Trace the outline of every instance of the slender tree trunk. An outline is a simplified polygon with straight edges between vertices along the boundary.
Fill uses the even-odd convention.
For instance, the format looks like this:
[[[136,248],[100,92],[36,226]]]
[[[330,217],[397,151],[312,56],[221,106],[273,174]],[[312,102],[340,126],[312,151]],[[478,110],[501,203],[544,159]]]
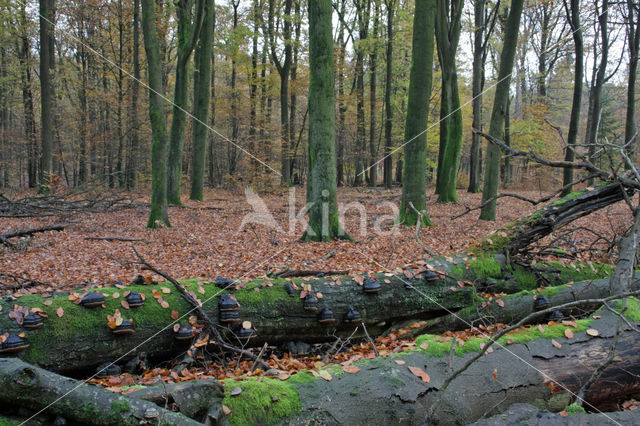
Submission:
[[[461,20],[463,4],[463,0],[437,0],[438,14],[435,26],[435,32],[438,45],[438,56],[442,72],[441,109],[440,124],[440,145],[436,187],[439,202],[458,202],[456,191],[458,170],[462,145],[462,116],[459,97],[456,64],[456,53],[461,30]]]
[[[140,79],[139,46],[140,42],[139,25],[140,27],[139,18],[140,0],[134,0],[133,7],[133,73],[134,77],[131,88],[131,104],[129,113],[130,123],[130,137],[126,173],[126,181],[127,189],[132,189],[136,187],[139,164],[138,149],[139,151],[138,111],[139,83]]]
[[[627,91],[627,104],[625,122],[625,136],[624,143],[630,143],[626,150],[629,155],[632,162],[634,162],[635,156],[635,148],[637,141],[635,121],[636,85],[640,43],[640,11],[637,3],[632,0],[627,0],[628,12],[627,22],[628,34],[629,63]],[[626,168],[630,168],[629,164],[625,164]]]
[[[297,97],[295,90],[291,90],[290,98],[289,135],[289,164],[290,168],[289,173],[291,179],[295,184],[294,174],[296,155],[296,133],[295,120],[297,109]],[[297,73],[299,50],[301,30],[301,0],[295,0],[294,18],[292,18],[295,23],[295,36],[292,47],[292,56],[291,77],[290,79],[291,85],[295,85],[297,78]]]
[[[208,171],[208,182],[209,186],[213,187],[219,182],[216,171],[218,169],[216,166],[217,159],[216,158],[216,137],[211,131],[209,134],[210,139],[209,144],[207,165]],[[211,96],[210,97],[210,107],[211,111],[210,126],[215,129],[216,98],[215,71],[215,55],[212,51],[211,58],[210,87]],[[215,37],[216,17],[215,4],[213,8],[213,13],[211,17],[213,19],[212,28],[212,39]]]
[[[364,181],[365,176],[367,144],[366,139],[364,96],[364,54],[365,48],[364,44],[368,35],[368,31],[370,0],[355,0],[354,3],[356,10],[356,17],[358,25],[359,43],[355,48],[356,54],[355,72],[356,106],[356,140],[355,163],[355,171],[354,186],[360,186]]]
[[[490,123],[489,134],[498,139],[503,136],[506,107],[509,97],[509,90],[515,55],[519,29],[524,0],[513,0],[507,20],[503,47],[501,51],[498,78]],[[484,184],[482,202],[487,204],[481,210],[480,219],[495,221],[496,215],[496,197],[498,188],[501,160],[501,150],[494,144],[489,144],[487,149]]]
[[[233,142],[238,140],[239,127],[238,122],[238,113],[236,84],[237,76],[237,58],[239,51],[239,47],[234,44],[231,62],[231,132]],[[237,147],[231,144],[227,144],[228,171],[229,175],[235,175],[237,164]],[[240,0],[236,1],[232,1],[233,15],[233,32],[236,32],[238,24],[238,11]]]
[[[596,7],[600,31],[601,44],[600,51],[600,61],[598,66],[594,83],[590,94],[592,105],[592,109],[588,119],[588,140],[587,138],[588,152],[590,161],[594,161],[597,149],[596,144],[598,140],[598,130],[600,126],[601,113],[602,109],[602,92],[606,77],[606,70],[608,58],[609,45],[608,28],[608,11],[609,5],[608,0],[602,0],[602,12]],[[593,185],[595,182],[595,178],[589,178],[588,185]]]
[[[397,0],[386,0],[387,14],[387,32],[386,55],[385,103],[385,156],[383,165],[384,169],[384,184],[387,189],[391,189],[393,181],[393,154],[392,156],[393,146],[392,134],[393,126],[393,107],[391,97],[392,93],[393,75],[393,27],[395,8],[397,4]]]
[[[344,88],[345,80],[344,70],[345,66],[346,44],[344,36],[345,29],[342,20],[340,20],[338,30],[337,84],[338,96],[338,113],[337,136],[336,142],[337,148],[337,185],[344,185],[344,156],[346,128],[346,116],[347,106],[344,98],[345,94]],[[341,5],[341,15],[344,16],[346,11],[346,0],[342,0]]]
[[[189,59],[199,35],[201,26],[204,7],[204,0],[197,0],[195,7],[195,17],[192,23],[192,0],[179,0],[176,5],[176,9],[178,25],[178,50],[175,79],[173,114],[172,118],[168,158],[167,191],[168,204],[182,205],[181,198],[182,161],[183,155],[188,89]]]
[[[117,103],[117,137],[118,141],[117,162],[116,168],[118,187],[125,187],[125,154],[123,120],[123,103],[124,93],[123,89],[124,83],[124,75],[123,71],[124,61],[124,12],[122,0],[118,0],[118,31],[119,35],[118,48],[118,63],[119,67],[117,84],[118,88]]]
[[[565,149],[565,161],[575,161],[575,153],[574,148],[576,144],[581,110],[584,72],[584,46],[582,32],[582,27],[580,21],[580,0],[571,0],[570,5],[570,9],[567,13],[575,47],[574,82],[572,105],[567,140],[567,146]],[[561,194],[564,196],[572,192],[573,171],[570,167],[563,170],[563,187],[566,187]]]
[[[473,46],[472,99],[473,118],[472,127],[481,131],[483,127],[482,120],[482,102],[485,50],[484,45],[485,23],[485,0],[474,0],[474,33]],[[471,137],[470,160],[469,185],[467,191],[471,193],[477,193],[481,191],[480,183],[481,177],[480,169],[481,171],[480,153],[482,144],[480,140],[480,135],[472,131]]]
[[[511,123],[511,111],[512,99],[513,98],[509,97],[506,108],[505,115],[504,134],[503,139],[506,145],[510,147],[511,145],[511,131],[510,127]],[[511,157],[507,155],[504,159],[503,181],[503,185],[506,186],[511,182],[512,178],[512,170],[513,166],[511,162]]]
[[[291,185],[290,167],[289,136],[289,80],[292,58],[292,49],[291,10],[293,0],[284,0],[283,33],[284,52],[283,53],[284,58],[282,62],[278,59],[276,51],[277,47],[275,40],[274,29],[274,16],[275,0],[269,0],[268,37],[272,60],[280,76],[280,103],[281,147],[281,183],[285,185]]]
[[[307,184],[308,200],[313,203],[309,211],[309,225],[302,238],[307,241],[327,241],[337,238],[348,238],[338,220],[335,157],[335,125],[334,68],[332,28],[332,7],[331,0],[312,0],[308,2],[309,20],[309,66],[310,72],[309,95],[309,138],[308,161],[309,178]]]
[[[431,225],[426,209],[426,131],[428,122],[429,102],[432,86],[434,43],[434,32],[436,12],[436,0],[416,0],[416,5],[414,16],[411,66],[404,140],[408,142],[404,148],[404,164],[402,198],[398,222],[410,226],[415,225],[420,219],[415,210],[422,212],[422,225]]]
[[[38,170],[38,147],[36,133],[33,94],[32,90],[31,65],[30,61],[31,55],[27,26],[26,3],[23,3],[20,11],[20,20],[21,32],[19,44],[16,49],[18,53],[21,67],[21,77],[25,138],[27,141],[27,183],[29,188],[34,188],[37,186]]]
[[[162,67],[155,15],[154,0],[141,0],[142,10],[142,25],[147,62],[149,87],[149,112],[152,135],[152,145],[151,149],[152,157],[152,182],[151,207],[147,227],[154,228],[164,225],[170,226],[167,204],[167,142],[166,125],[162,97],[164,92],[162,80]]]
[[[53,37],[55,18],[55,0],[40,0],[39,6],[40,24],[40,74],[41,96],[41,148],[40,163],[39,192],[44,193],[49,192],[49,184],[52,171],[52,151],[54,138],[53,119],[53,105],[55,94],[53,83],[54,55],[54,35]]]
[[[213,33],[214,11],[215,5],[214,0],[206,0],[205,5],[204,19],[196,54],[198,64],[196,77],[194,79],[194,104],[193,135],[191,187],[190,199],[194,200],[203,201],[205,165],[208,131],[207,126],[209,111],[209,98],[211,77],[211,61],[213,41]]]
[[[258,70],[258,41],[260,13],[260,5],[258,1],[254,0],[252,14],[253,26],[252,43],[251,66],[249,79],[250,109],[249,142],[250,151],[255,155],[259,155],[257,148],[258,143],[257,138],[257,110]],[[251,158],[250,163],[250,183],[257,184],[259,163],[255,159]]]
[[[374,43],[370,57],[370,120],[369,143],[369,186],[377,187],[377,160],[376,131],[376,90],[377,80],[376,76],[377,68],[377,47]],[[379,0],[374,0],[374,9],[372,35],[373,41],[377,40],[378,35],[379,15],[380,11]]]

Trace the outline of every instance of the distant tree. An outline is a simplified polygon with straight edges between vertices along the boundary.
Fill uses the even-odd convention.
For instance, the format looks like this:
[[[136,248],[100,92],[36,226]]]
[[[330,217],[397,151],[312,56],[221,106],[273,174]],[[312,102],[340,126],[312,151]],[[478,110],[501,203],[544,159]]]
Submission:
[[[332,27],[332,7],[331,0],[308,0],[309,18],[309,58],[310,64],[309,103],[309,139],[308,160],[309,178],[307,182],[307,199],[310,204],[308,228],[302,237],[303,241],[327,241],[338,238],[349,238],[340,225],[338,216],[335,153],[335,121],[334,70]]]
[[[414,17],[411,66],[404,140],[407,141],[404,151],[402,198],[398,221],[402,224],[411,226],[417,223],[420,216],[416,210],[422,214],[422,225],[432,225],[426,210],[426,133],[428,121],[428,111],[432,85],[434,44],[434,32],[436,12],[436,0],[416,0],[416,5]]]
[[[386,43],[386,60],[385,99],[384,103],[385,107],[385,147],[383,167],[384,184],[387,189],[392,188],[393,174],[393,158],[392,154],[393,146],[392,136],[393,130],[393,109],[391,103],[393,72],[393,44],[394,16],[398,1],[396,0],[385,0],[387,15],[387,19],[386,34],[387,38]]]
[[[511,76],[515,57],[518,35],[524,0],[512,0],[511,7],[507,20],[504,41],[500,58],[498,77],[490,122],[489,134],[496,139],[501,139],[504,134],[505,115],[508,107]],[[481,210],[480,219],[495,221],[496,215],[496,197],[500,178],[501,156],[501,151],[499,147],[490,143],[487,150],[485,170],[485,176],[482,201],[484,205]]]

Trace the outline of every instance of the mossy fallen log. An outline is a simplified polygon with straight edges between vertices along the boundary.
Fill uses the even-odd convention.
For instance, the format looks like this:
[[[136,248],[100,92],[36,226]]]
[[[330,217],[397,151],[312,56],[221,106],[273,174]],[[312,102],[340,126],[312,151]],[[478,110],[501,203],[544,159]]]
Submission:
[[[70,379],[28,364],[18,359],[0,359],[0,399],[6,406],[21,407],[38,412],[61,416],[81,424],[120,425],[158,424],[167,425],[199,425],[200,423],[181,414],[168,410],[150,402],[113,393],[101,387]]]
[[[467,340],[463,346],[456,345],[455,354],[450,357],[451,341],[441,341],[435,336],[425,335],[417,340],[414,350],[368,360],[355,361],[350,364],[360,369],[354,373],[344,372],[340,366],[326,366],[330,381],[306,372],[296,374],[283,384],[288,388],[273,387],[277,380],[252,378],[234,382],[233,386],[244,389],[237,397],[231,397],[229,388],[224,403],[232,409],[228,419],[233,425],[254,424],[305,424],[349,425],[356,424],[387,425],[417,425],[422,422],[428,410],[439,396],[439,390],[450,372],[458,368],[479,349],[486,339]],[[618,319],[607,311],[599,312],[600,319],[583,319],[575,327],[559,324],[551,327],[545,326],[542,334],[537,327],[501,339],[492,352],[485,355],[454,380],[444,395],[443,402],[436,413],[440,424],[467,424],[484,417],[500,413],[516,402],[527,402],[541,409],[559,412],[573,402],[573,396],[608,355]],[[608,367],[586,395],[587,407],[611,411],[617,401],[639,391],[640,353],[635,349],[640,342],[637,331],[626,328],[618,341],[616,362]],[[286,393],[287,407],[293,407],[293,413],[274,420],[272,409],[279,403],[277,397]],[[412,373],[408,367],[418,367],[429,375],[427,384]],[[586,333],[587,329],[598,330],[599,335],[594,337]],[[573,331],[573,338],[565,338],[567,328]]]
[[[191,307],[169,283],[152,286],[130,286],[125,289],[115,288],[101,288],[96,290],[105,295],[104,307],[87,308],[70,300],[66,293],[45,298],[41,295],[23,295],[16,300],[0,302],[0,333],[25,333],[30,347],[16,355],[27,362],[58,372],[76,371],[93,367],[104,362],[122,361],[144,351],[149,358],[169,358],[188,349],[188,342],[178,341],[173,330],[174,323],[188,324],[189,317],[195,315]],[[456,281],[446,277],[434,282],[380,274],[376,277],[381,285],[380,292],[373,294],[363,293],[363,287],[349,277],[342,277],[338,280],[329,279],[295,280],[300,290],[303,284],[310,286],[318,298],[318,311],[311,312],[304,309],[299,289],[292,297],[287,293],[282,279],[252,281],[241,288],[231,292],[239,303],[239,316],[241,321],[250,321],[258,334],[247,343],[256,346],[266,342],[273,345],[295,340],[314,342],[332,341],[338,336],[349,336],[358,327],[354,336],[363,336],[362,326],[344,321],[350,306],[359,311],[362,319],[371,335],[377,335],[393,324],[412,318],[431,318],[444,314],[444,309],[457,310],[469,305],[472,299],[471,288],[450,290]],[[203,302],[203,308],[211,318],[219,318],[218,301],[222,290],[212,284],[198,284],[195,280],[184,284]],[[26,330],[9,316],[16,306],[41,309],[48,315],[41,329]],[[114,335],[107,323],[107,315],[113,315],[118,308],[124,318],[133,320],[136,330],[130,335]],[[142,307],[127,309],[123,308],[124,292],[134,290],[145,296],[146,301]],[[247,340],[238,340],[235,335],[240,327],[239,323],[219,325],[230,343],[239,346],[246,344]],[[325,307],[331,308],[335,316],[335,323],[323,324],[319,323],[319,311]],[[418,292],[405,288],[405,282],[410,282]]]

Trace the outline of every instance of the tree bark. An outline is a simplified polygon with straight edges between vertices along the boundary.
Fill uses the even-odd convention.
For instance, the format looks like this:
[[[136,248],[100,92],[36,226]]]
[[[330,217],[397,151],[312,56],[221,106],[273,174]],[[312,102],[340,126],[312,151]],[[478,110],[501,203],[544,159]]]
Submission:
[[[40,75],[41,97],[41,144],[40,163],[39,192],[44,193],[49,192],[49,184],[52,171],[52,153],[54,137],[53,118],[53,106],[55,94],[53,83],[53,75],[55,51],[54,44],[55,0],[40,0]]]
[[[213,0],[206,0],[205,5],[205,15],[199,43],[196,53],[198,60],[197,78],[194,78],[194,107],[192,161],[192,177],[190,199],[194,200],[203,201],[205,168],[208,132],[207,126],[209,114],[209,100],[211,77],[211,62],[213,39],[214,13],[215,4]]]
[[[395,8],[397,4],[397,0],[385,0],[387,11],[387,31],[386,54],[386,68],[385,91],[385,149],[384,154],[385,156],[383,165],[384,183],[386,189],[391,189],[393,182],[393,157],[392,153],[393,147],[392,135],[393,125],[393,107],[391,104],[392,80],[393,76],[393,27]]]
[[[503,48],[501,52],[498,79],[490,123],[489,134],[497,138],[502,137],[503,133],[506,108],[509,96],[509,90],[522,12],[524,0],[514,0],[511,4],[511,8],[507,21]],[[501,159],[501,150],[493,144],[489,144],[486,157],[485,174],[482,202],[487,204],[481,210],[480,219],[495,221],[496,213],[496,204],[495,197],[498,189]]]
[[[567,14],[574,42],[575,50],[574,85],[569,127],[567,139],[567,146],[565,149],[565,161],[575,161],[575,153],[574,149],[577,139],[582,100],[584,65],[584,44],[582,34],[582,27],[580,21],[580,0],[571,0],[570,11],[567,8]],[[563,196],[572,192],[572,185],[574,174],[573,169],[567,168],[563,170],[563,185],[565,188],[562,194]]]
[[[151,162],[152,166],[152,180],[151,207],[147,227],[154,228],[163,225],[170,226],[168,215],[167,188],[167,143],[166,124],[163,105],[163,96],[164,92],[162,66],[160,54],[160,47],[156,25],[155,4],[154,0],[141,0],[142,10],[142,21],[143,35],[147,60],[149,88],[149,113],[152,132]]]
[[[332,28],[332,6],[330,0],[309,1],[309,52],[310,74],[308,110],[309,110],[309,132],[307,198],[312,204],[309,210],[309,224],[301,240],[312,241],[329,241],[333,239],[350,239],[339,222],[337,204],[337,192],[335,149],[335,125],[334,62]]]
[[[412,49],[412,56],[405,131],[404,164],[402,198],[398,222],[410,226],[414,225],[422,219],[422,225],[431,225],[426,209],[426,133],[428,121],[429,102],[432,85],[434,42],[434,31],[436,11],[436,5],[435,0],[417,0],[414,18]],[[422,218],[416,211],[421,212]]]
[[[173,105],[173,113],[170,133],[169,148],[167,163],[167,200],[170,205],[182,205],[181,198],[182,163],[184,143],[184,136],[186,116],[188,87],[189,59],[199,37],[200,31],[202,25],[205,5],[205,0],[196,0],[194,17],[192,23],[192,0],[179,0],[176,5],[178,28],[178,48]]]

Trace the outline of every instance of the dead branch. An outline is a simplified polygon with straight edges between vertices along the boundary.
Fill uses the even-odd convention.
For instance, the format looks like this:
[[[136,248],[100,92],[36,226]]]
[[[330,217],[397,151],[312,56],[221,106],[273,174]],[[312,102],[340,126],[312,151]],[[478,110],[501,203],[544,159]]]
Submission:
[[[430,256],[436,256],[431,251],[427,249],[427,248],[422,241],[420,237],[420,231],[423,218],[424,214],[416,209],[412,202],[409,202],[409,207],[413,209],[413,210],[418,216],[418,221],[416,221],[416,232],[415,236],[418,243],[421,247],[425,253],[426,253]]]
[[[50,231],[61,231],[65,229],[66,225],[58,224],[54,225],[34,228],[29,228],[6,233],[0,235],[0,243],[11,248],[15,246],[8,239],[13,238],[31,235],[36,233],[40,233]]]
[[[84,240],[90,240],[111,241],[132,242],[139,242],[144,241],[143,239],[126,237],[85,237]]]
[[[348,275],[349,271],[336,271],[328,270],[330,271],[310,270],[291,270],[287,269],[275,273],[274,276],[278,278],[302,277],[315,276],[320,277],[324,276],[339,275]]]

